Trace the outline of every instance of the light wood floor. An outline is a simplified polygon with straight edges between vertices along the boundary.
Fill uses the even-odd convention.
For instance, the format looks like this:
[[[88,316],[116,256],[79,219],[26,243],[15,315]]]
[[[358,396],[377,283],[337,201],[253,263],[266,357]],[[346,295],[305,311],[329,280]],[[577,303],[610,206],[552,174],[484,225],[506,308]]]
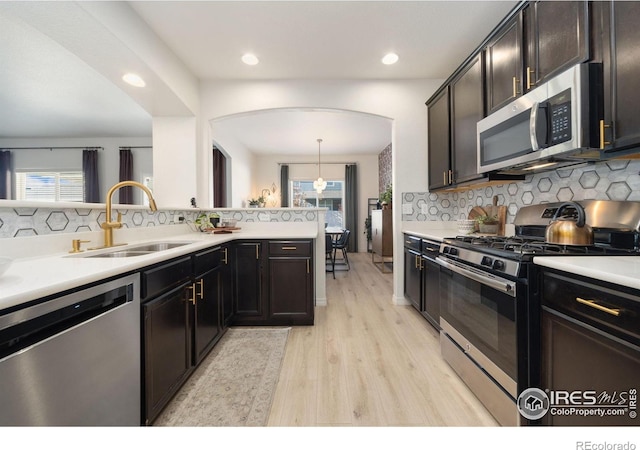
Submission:
[[[337,272],[335,280],[327,273],[327,306],[315,308],[315,326],[293,327],[288,339],[285,356],[269,419],[268,426],[499,426],[492,417],[440,356],[438,333],[413,307],[392,305],[392,273],[382,273],[371,262],[370,253],[349,254],[351,271]]]

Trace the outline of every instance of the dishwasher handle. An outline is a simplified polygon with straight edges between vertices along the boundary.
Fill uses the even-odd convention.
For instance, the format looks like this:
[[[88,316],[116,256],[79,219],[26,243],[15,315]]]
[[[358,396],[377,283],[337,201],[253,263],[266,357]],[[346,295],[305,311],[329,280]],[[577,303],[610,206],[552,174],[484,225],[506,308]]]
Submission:
[[[134,300],[134,283],[129,283],[101,292],[95,292],[90,289],[85,292],[81,291],[70,296],[57,299],[49,300],[46,308],[38,308],[39,304],[26,310],[36,308],[41,313],[18,311],[5,316],[0,324],[0,360],[36,343],[44,340]],[[57,305],[57,309],[50,310],[52,305]],[[28,317],[24,320],[18,320],[18,317]],[[57,304],[56,300],[61,300]]]

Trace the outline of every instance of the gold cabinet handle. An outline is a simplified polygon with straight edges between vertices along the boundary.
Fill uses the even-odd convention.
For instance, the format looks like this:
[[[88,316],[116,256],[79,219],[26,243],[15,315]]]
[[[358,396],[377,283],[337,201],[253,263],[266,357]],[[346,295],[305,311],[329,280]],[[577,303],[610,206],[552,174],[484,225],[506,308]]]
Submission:
[[[200,286],[200,290],[198,294],[198,298],[202,300],[204,296],[204,281],[205,280],[201,279],[195,283]]]
[[[259,244],[257,244],[255,245],[256,251],[256,258],[258,261],[259,257]]]
[[[512,79],[513,83],[513,97],[517,97],[519,93],[517,87],[518,81],[517,77],[514,76]]]
[[[532,75],[534,71],[531,67],[527,67],[527,90],[530,90],[532,86],[535,86],[535,82],[533,81],[532,80]]]
[[[576,301],[580,303],[596,309],[617,317],[621,315],[621,310],[616,308],[609,308],[602,305],[598,303],[594,300],[589,300],[578,297],[576,297]]]
[[[608,141],[605,141],[605,130],[606,128],[610,128],[610,125],[606,125],[604,121],[605,120],[600,120],[600,149],[604,149],[606,145],[610,145],[612,143]]]
[[[225,248],[223,249],[222,249],[224,253],[224,258],[222,262],[226,265],[228,264],[228,250],[229,249]]]
[[[282,246],[281,249],[284,250],[297,250],[297,247],[295,246]]]
[[[453,172],[454,171],[450,170],[448,172],[448,178],[449,184],[452,184],[453,182]]]
[[[447,185],[447,173],[445,170],[443,173],[443,184],[446,185]]]
[[[414,266],[417,270],[418,268],[418,255],[414,255]]]
[[[307,264],[307,274],[310,274],[310,261],[308,258],[306,262]]]
[[[187,286],[188,291],[189,289],[189,294],[187,300],[188,301],[192,303],[194,306],[196,303],[196,289],[195,284],[191,284],[190,286]]]

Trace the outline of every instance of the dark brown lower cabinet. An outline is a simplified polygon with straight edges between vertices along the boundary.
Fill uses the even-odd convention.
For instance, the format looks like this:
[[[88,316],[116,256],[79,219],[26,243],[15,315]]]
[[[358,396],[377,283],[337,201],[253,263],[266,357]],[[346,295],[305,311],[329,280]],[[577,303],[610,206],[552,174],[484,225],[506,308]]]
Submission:
[[[233,303],[234,309],[232,324],[237,325],[258,325],[266,319],[266,310],[263,304],[264,281],[263,277],[264,255],[264,243],[260,241],[241,241],[234,243],[232,252],[233,264]]]
[[[215,248],[195,255],[196,279],[192,289],[192,296],[190,300],[193,305],[193,362],[196,366],[209,352],[221,337],[223,329],[221,301],[221,257],[222,251],[220,247]]]
[[[191,351],[191,328],[189,318],[189,304],[186,300],[187,296],[187,288],[192,284],[188,282],[143,304],[144,362],[144,383],[143,424],[148,425],[156,418],[163,408],[178,390],[191,373],[192,364]]]
[[[312,241],[270,241],[268,266],[269,274],[268,280],[269,284],[269,315],[268,320],[270,325],[312,325],[314,321],[314,313]]]
[[[220,292],[222,312],[222,320],[223,330],[227,328],[231,323],[234,314],[233,307],[233,268],[232,261],[231,244],[224,244],[221,250],[222,254],[220,280],[221,288]]]

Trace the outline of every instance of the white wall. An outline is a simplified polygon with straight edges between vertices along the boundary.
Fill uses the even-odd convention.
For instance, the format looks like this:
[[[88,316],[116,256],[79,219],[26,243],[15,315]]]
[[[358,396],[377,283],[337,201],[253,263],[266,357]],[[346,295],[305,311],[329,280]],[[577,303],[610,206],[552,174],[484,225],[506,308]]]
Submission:
[[[100,147],[104,148],[99,153],[99,178],[101,201],[106,201],[105,197],[109,188],[119,181],[119,147],[152,146],[152,137],[92,137],[90,138],[26,138],[0,139],[0,148],[37,147]],[[45,149],[26,149],[13,151],[13,163],[15,170],[38,170],[42,169],[61,170],[82,170],[82,149],[70,148],[49,150]],[[153,150],[149,148],[132,149],[134,164],[134,181],[144,182],[144,178],[153,176]],[[136,189],[134,193],[134,203],[143,204],[143,192]],[[118,202],[118,191],[114,195],[114,202]]]
[[[316,81],[289,80],[284,81],[202,81],[201,86],[201,120],[207,121],[233,114],[275,108],[333,108],[379,115],[393,120],[392,142],[393,150],[393,161],[394,211],[394,225],[396,232],[394,238],[395,253],[394,258],[394,302],[405,303],[403,292],[402,241],[400,230],[401,214],[401,192],[427,191],[427,110],[425,102],[444,80],[322,80]],[[201,153],[207,152],[215,138],[210,127],[203,127]],[[208,178],[201,175],[198,181],[198,192],[207,192],[208,202]],[[258,176],[254,167],[249,167],[251,180]]]
[[[192,197],[197,198],[196,177],[196,141],[197,121],[195,117],[153,117],[153,140],[154,152],[153,165],[154,181],[153,192],[158,207],[181,209],[190,207],[190,201]]]
[[[366,237],[364,233],[364,221],[367,215],[367,198],[372,197],[378,198],[378,154],[362,155],[341,155],[326,155],[327,163],[322,163],[321,174],[325,180],[345,180],[345,163],[356,163],[358,168],[358,216],[357,221],[358,233],[350,238],[358,238],[358,248],[360,252],[366,252]],[[317,179],[318,173],[317,158],[289,155],[256,155],[254,159],[254,176],[252,182],[251,197],[259,197],[263,189],[269,189],[274,183],[277,189],[276,193],[277,201],[274,206],[280,207],[280,163],[289,163],[289,179]],[[312,162],[317,164],[299,164]]]

